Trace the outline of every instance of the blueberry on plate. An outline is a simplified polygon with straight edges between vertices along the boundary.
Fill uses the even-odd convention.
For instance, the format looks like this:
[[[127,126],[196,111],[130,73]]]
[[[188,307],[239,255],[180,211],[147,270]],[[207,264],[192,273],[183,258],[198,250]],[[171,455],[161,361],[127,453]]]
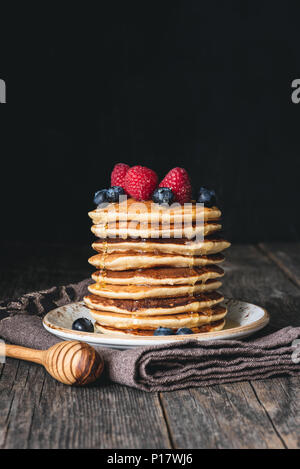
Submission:
[[[211,189],[212,190],[201,187],[199,191],[197,201],[198,203],[202,203],[207,207],[213,207],[215,204],[216,206],[216,194],[215,190]]]
[[[158,327],[154,332],[153,336],[159,336],[174,335],[174,330],[170,329],[171,328]]]
[[[184,335],[193,334],[193,331],[189,328],[179,328],[176,333],[176,335]]]
[[[73,322],[72,327],[73,330],[84,332],[94,332],[94,327],[92,323],[89,319],[85,318],[79,318]]]
[[[107,198],[108,202],[118,202],[121,195],[125,195],[125,192],[123,188],[119,186],[111,186],[107,191]]]
[[[154,202],[160,204],[166,204],[171,205],[174,201],[174,194],[172,190],[172,189],[165,187],[160,187],[155,190],[152,196],[153,203]]]
[[[94,196],[94,203],[97,205],[107,202],[107,189],[103,189],[98,191],[97,191]]]

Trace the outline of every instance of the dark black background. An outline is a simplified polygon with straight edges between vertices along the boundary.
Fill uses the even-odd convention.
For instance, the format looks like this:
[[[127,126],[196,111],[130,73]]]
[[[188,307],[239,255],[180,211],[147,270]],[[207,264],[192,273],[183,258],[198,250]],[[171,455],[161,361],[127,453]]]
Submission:
[[[184,166],[189,172],[195,188],[204,185],[216,188],[223,211],[230,240],[244,242],[263,240],[298,240],[300,231],[299,209],[300,107],[291,102],[291,81],[300,77],[300,5],[295,2],[247,1],[187,1],[137,2],[101,2],[64,7],[44,2],[38,7],[24,6],[2,17],[0,76],[7,82],[7,104],[0,105],[1,145],[1,240],[8,240],[88,242],[90,238],[87,211],[93,207],[92,199],[94,191],[109,185],[110,170],[117,161],[146,165],[156,170],[161,178],[173,166]]]

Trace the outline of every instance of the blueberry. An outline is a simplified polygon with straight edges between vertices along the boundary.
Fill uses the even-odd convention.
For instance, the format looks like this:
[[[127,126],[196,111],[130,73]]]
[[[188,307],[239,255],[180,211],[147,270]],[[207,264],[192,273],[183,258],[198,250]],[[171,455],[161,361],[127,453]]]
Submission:
[[[123,188],[119,186],[111,186],[107,191],[107,198],[108,202],[118,202],[121,195],[125,195],[125,192]]]
[[[85,318],[80,318],[76,320],[75,320],[72,325],[72,329],[75,330],[83,332],[94,332],[94,327],[92,323],[89,319]]]
[[[176,335],[184,335],[193,334],[193,331],[189,328],[179,328],[176,333]]]
[[[97,191],[94,196],[94,203],[97,205],[107,202],[107,189],[103,189],[98,191]]]
[[[212,189],[212,190],[201,187],[198,194],[197,202],[202,203],[207,207],[212,207],[212,206],[216,205],[216,195],[215,190]]]
[[[153,194],[152,199],[155,203],[162,204],[168,204],[170,205],[174,200],[174,195],[173,191],[169,188],[164,187],[160,187],[155,190]]]
[[[174,330],[173,330],[169,328],[159,327],[154,332],[154,336],[159,336],[174,335]]]

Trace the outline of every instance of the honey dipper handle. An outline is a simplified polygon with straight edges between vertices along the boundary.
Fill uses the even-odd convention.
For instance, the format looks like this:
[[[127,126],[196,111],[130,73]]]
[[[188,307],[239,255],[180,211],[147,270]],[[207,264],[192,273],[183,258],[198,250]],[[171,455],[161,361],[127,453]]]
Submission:
[[[37,363],[40,364],[44,364],[45,351],[43,351],[27,348],[21,346],[5,344],[4,350],[5,356],[19,359]]]

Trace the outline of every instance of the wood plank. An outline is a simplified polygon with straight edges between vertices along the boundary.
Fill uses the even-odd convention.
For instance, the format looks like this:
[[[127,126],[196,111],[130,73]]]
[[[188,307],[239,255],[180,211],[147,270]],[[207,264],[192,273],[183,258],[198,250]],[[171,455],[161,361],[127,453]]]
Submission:
[[[234,449],[241,448],[284,448],[282,441],[275,431],[268,417],[256,397],[249,383],[236,383],[236,384],[186,390],[168,393],[163,393],[161,398],[171,433],[173,444],[175,448]]]
[[[37,367],[32,367],[28,364],[22,363],[17,360],[12,360],[9,367],[6,363],[3,367],[0,383],[0,392],[1,396],[0,405],[0,448],[5,447],[9,430],[13,429],[14,437],[14,448],[22,448],[27,435],[34,406],[34,402],[27,395],[27,404],[22,408],[18,407],[19,396],[21,396],[26,382],[27,382],[29,375],[29,368],[31,373],[31,379],[33,379],[33,374],[36,368]],[[15,420],[19,423],[15,427]],[[29,389],[33,389],[32,383]]]
[[[77,282],[89,276],[72,272],[68,274],[66,273],[56,273],[54,272],[42,273],[37,270],[33,270],[32,272],[28,271],[23,272],[21,276],[17,276],[14,272],[5,272],[0,273],[0,300],[11,299],[9,298],[16,299],[26,293],[49,288],[55,286],[59,286]]]
[[[226,273],[222,289],[226,296],[230,296],[261,305],[267,309],[271,316],[271,320],[270,325],[261,333],[263,334],[288,326],[299,326],[300,296],[300,291],[298,287],[291,282],[275,263],[271,259],[258,249],[253,246],[238,245],[240,246],[233,246],[228,252],[225,265],[224,265]]]
[[[284,442],[285,446],[291,449],[300,449],[300,434],[299,430],[300,426],[300,377],[295,377],[270,379],[272,380],[256,381],[252,382],[252,385],[260,402],[263,406],[281,437]]]
[[[300,377],[295,377],[291,378],[279,378],[272,380],[267,380],[264,382],[257,381],[252,383],[258,398],[268,413],[274,424],[279,431],[287,447],[292,448],[300,448],[300,442],[299,426],[300,418]],[[300,243],[260,243],[259,246],[269,259],[277,265],[280,270],[284,273],[291,282],[300,288]],[[296,325],[300,326],[300,316],[298,311],[298,316]],[[278,406],[278,402],[283,404]]]
[[[163,393],[161,398],[171,434],[175,446],[182,447],[225,448],[232,447],[236,448],[253,447],[283,447],[297,444],[295,437],[287,438],[288,427],[280,427],[280,419],[275,419],[273,413],[269,414],[270,408],[264,398],[272,384],[273,380],[260,380],[258,389],[255,382],[229,385],[222,385],[206,389],[201,388],[188,391],[178,391],[174,393]],[[266,329],[258,334],[262,335],[288,325],[299,325],[298,314],[300,307],[300,291],[273,262],[258,249],[252,246],[233,246],[228,252],[225,266],[226,274],[224,280],[223,291],[226,295],[262,305],[271,313],[271,323]],[[282,400],[283,392],[292,399],[293,394],[288,388],[290,380],[286,378],[279,378],[280,387],[274,388],[272,398],[275,403],[278,414],[284,415],[291,428],[300,428],[300,413],[296,412],[294,405],[287,405],[288,399]]]
[[[300,243],[260,243],[259,246],[273,262],[275,262],[278,266],[287,276],[293,282],[300,287]]]
[[[15,360],[7,359],[0,382],[0,448],[146,448],[170,448],[170,442],[167,429],[157,393],[149,394],[125,387],[105,384],[86,388],[76,388],[62,385],[49,377],[42,367]]]

